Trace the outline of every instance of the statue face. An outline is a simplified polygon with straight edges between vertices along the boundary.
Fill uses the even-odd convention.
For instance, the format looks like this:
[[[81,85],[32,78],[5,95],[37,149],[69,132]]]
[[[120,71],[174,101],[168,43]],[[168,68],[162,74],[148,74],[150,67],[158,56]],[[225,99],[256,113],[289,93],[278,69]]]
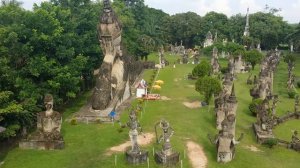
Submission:
[[[48,111],[52,109],[53,108],[53,104],[50,102],[46,102],[48,103],[45,103],[46,110]]]

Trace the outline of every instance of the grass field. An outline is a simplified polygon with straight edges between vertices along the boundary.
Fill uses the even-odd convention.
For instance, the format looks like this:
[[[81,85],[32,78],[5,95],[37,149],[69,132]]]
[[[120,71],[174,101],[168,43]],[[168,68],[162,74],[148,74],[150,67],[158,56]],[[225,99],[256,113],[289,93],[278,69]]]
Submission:
[[[171,140],[174,149],[181,153],[184,168],[192,167],[187,159],[183,156],[186,149],[185,144],[188,138],[201,145],[208,159],[208,168],[214,168],[218,167],[225,168],[299,168],[300,162],[300,153],[277,146],[272,149],[257,144],[252,130],[251,125],[256,119],[249,113],[248,106],[251,101],[249,93],[250,86],[246,86],[246,81],[249,74],[239,74],[235,82],[235,86],[238,103],[236,133],[237,137],[241,132],[245,134],[243,141],[236,147],[236,156],[234,160],[227,164],[220,164],[216,162],[216,147],[208,141],[207,134],[216,134],[215,123],[215,118],[213,106],[197,109],[190,109],[181,104],[186,101],[202,100],[201,95],[194,90],[192,86],[195,82],[186,79],[187,74],[192,71],[194,65],[190,64],[184,65],[176,65],[175,70],[172,65],[178,57],[166,55],[166,58],[170,61],[171,65],[160,71],[158,78],[165,82],[160,92],[162,96],[166,96],[172,99],[168,101],[149,101],[145,103],[145,111],[139,116],[141,124],[145,132],[154,132],[154,126],[156,122],[163,118],[169,121],[175,132]],[[144,168],[148,165],[131,166],[126,163],[123,153],[110,156],[105,156],[105,151],[110,147],[118,145],[128,140],[128,128],[120,133],[118,132],[119,126],[110,124],[79,124],[74,126],[64,122],[62,129],[65,142],[65,149],[60,151],[46,151],[24,150],[16,148],[12,150],[3,158],[4,164],[0,167],[7,168],[114,168],[114,162],[116,155],[118,160],[116,168],[127,168],[131,167]],[[275,93],[279,94],[280,103],[278,103],[277,114],[281,115],[294,108],[294,99],[289,99],[285,88],[287,77],[287,65],[283,62],[281,62],[275,74],[274,87]],[[289,141],[292,134],[292,130],[296,130],[300,131],[300,121],[296,120],[284,124],[275,129],[275,136]],[[86,101],[89,94],[86,94],[71,108],[66,109],[64,116],[66,118],[72,113],[77,111]],[[162,167],[155,164],[152,154],[152,148],[158,149],[162,146],[154,143],[145,148],[150,152],[150,167],[155,168]],[[299,78],[300,75],[300,57],[298,57],[295,70],[294,71]],[[245,147],[253,145],[263,152],[253,152]],[[147,70],[144,74],[145,79],[149,79],[154,70]],[[120,121],[124,122],[128,119],[127,112],[123,112]],[[157,60],[156,54],[152,54],[148,59]],[[258,65],[253,73],[257,74],[259,69]],[[222,65],[226,64],[225,60],[221,60]]]

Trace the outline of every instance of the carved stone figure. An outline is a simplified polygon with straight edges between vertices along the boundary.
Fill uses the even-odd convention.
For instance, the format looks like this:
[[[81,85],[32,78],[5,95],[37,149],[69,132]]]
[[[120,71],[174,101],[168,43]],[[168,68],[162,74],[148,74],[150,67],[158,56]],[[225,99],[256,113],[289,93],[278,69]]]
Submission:
[[[219,73],[220,69],[220,66],[218,60],[218,50],[215,46],[213,49],[213,52],[211,62],[212,70],[214,74]]]
[[[241,73],[246,71],[244,71],[245,69],[245,64],[243,60],[241,55],[238,56],[238,57],[234,59],[234,69],[235,73]]]
[[[62,121],[62,117],[60,113],[55,111],[53,111],[53,99],[52,95],[46,95],[44,99],[44,100],[46,111],[38,113],[37,118],[37,128],[41,135],[40,140],[62,140],[61,134],[60,133]]]
[[[225,163],[229,162],[234,158],[235,154],[235,146],[242,140],[243,136],[243,134],[241,134],[240,138],[237,140],[235,140],[235,138],[233,134],[231,133],[232,129],[231,125],[232,125],[231,121],[228,121],[227,117],[222,123],[222,129],[216,137],[213,139],[208,135],[209,138],[212,143],[217,145],[217,161],[220,162]]]
[[[44,99],[44,103],[45,105],[46,111],[38,113],[37,116],[37,131],[30,135],[25,139],[21,140],[19,144],[19,147],[25,149],[61,149],[64,147],[64,143],[63,138],[60,131],[62,122],[62,117],[60,113],[53,110],[53,99],[52,95],[48,94],[47,94]]]
[[[274,130],[272,130],[275,124],[274,116],[271,114],[269,112],[270,107],[269,106],[269,100],[265,99],[262,104],[258,106],[257,113],[257,122],[253,124],[254,131],[256,135],[256,140],[257,138],[258,143],[263,143],[269,139],[270,139],[274,138],[273,131]]]
[[[148,152],[146,151],[141,150],[138,144],[138,142],[137,140],[139,132],[142,132],[142,129],[138,121],[137,120],[136,113],[134,110],[130,113],[129,117],[129,121],[127,122],[127,126],[130,128],[129,135],[131,143],[131,149],[127,150],[126,153],[126,158],[129,163],[134,164],[139,164],[147,161],[148,156]]]
[[[206,38],[204,44],[204,48],[209,46],[213,45],[213,41],[214,42],[212,33],[209,31],[206,36]]]
[[[157,143],[159,143],[163,142],[162,150],[155,153],[155,158],[156,162],[165,165],[174,165],[179,162],[179,153],[173,151],[172,148],[170,141],[170,139],[174,133],[174,131],[172,127],[170,126],[169,122],[165,120],[161,120],[160,122],[156,123],[155,128]],[[158,138],[157,127],[161,128],[162,132],[162,133]]]
[[[291,140],[290,145],[289,147],[297,151],[300,151],[300,140],[298,136],[298,132],[296,131],[294,131],[294,135],[293,133]]]

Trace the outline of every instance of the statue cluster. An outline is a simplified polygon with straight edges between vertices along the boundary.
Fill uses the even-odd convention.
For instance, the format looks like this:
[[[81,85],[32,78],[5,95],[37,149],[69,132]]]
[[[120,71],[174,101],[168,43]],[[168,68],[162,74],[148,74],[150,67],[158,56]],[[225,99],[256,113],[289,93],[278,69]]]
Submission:
[[[218,60],[218,50],[215,46],[213,49],[211,61],[211,65],[213,74],[218,74],[220,71],[220,66]]]
[[[261,68],[258,79],[257,79],[255,75],[254,80],[254,86],[250,91],[250,95],[254,98],[252,99],[257,99],[259,98],[264,100],[265,99],[271,96],[272,98],[273,84],[273,74],[276,69],[277,65],[279,64],[280,58],[280,53],[271,51],[267,55],[264,59],[261,64]]]
[[[216,125],[217,130],[219,130],[219,134],[213,138],[209,136],[209,138],[212,143],[217,145],[217,161],[224,163],[230,162],[234,158],[235,154],[235,147],[243,137],[242,135],[238,140],[235,140],[236,113],[238,104],[235,94],[233,79],[233,75],[229,73],[226,73],[223,82],[223,91],[219,94],[215,100]]]
[[[162,149],[158,151],[155,152],[155,161],[159,164],[161,164],[167,166],[172,166],[176,165],[179,161],[179,153],[174,151],[173,150],[171,145],[170,140],[174,132],[173,128],[170,126],[169,122],[165,120],[162,120],[155,124],[156,141],[158,144],[162,144]],[[135,110],[132,110],[129,115],[129,120],[126,125],[130,128],[129,135],[131,143],[131,148],[126,151],[126,158],[128,163],[133,164],[140,164],[146,162],[148,159],[148,152],[140,149],[139,145],[138,144],[138,133],[142,133],[142,129],[139,122],[138,122]],[[161,135],[158,134],[158,132],[161,132]]]
[[[185,46],[184,48],[183,43],[181,39],[181,44],[178,46],[176,42],[175,45],[171,45],[171,53],[174,55],[180,55],[184,54],[185,50]]]
[[[38,113],[37,116],[37,131],[30,135],[29,135],[24,139],[20,141],[19,146],[20,148],[27,149],[43,149],[41,150],[61,149],[64,147],[64,143],[63,138],[60,131],[62,122],[62,117],[60,113],[53,110],[53,106],[54,102],[52,95],[48,94],[44,97],[44,102],[46,111]]]

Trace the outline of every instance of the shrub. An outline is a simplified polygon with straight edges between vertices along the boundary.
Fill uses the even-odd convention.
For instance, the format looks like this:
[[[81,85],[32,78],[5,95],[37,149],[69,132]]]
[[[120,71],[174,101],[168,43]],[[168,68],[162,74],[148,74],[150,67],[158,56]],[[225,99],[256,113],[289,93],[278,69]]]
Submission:
[[[267,147],[272,148],[278,144],[278,140],[275,138],[270,138],[264,142],[264,145],[269,146]]]
[[[194,77],[198,77],[200,78],[205,76],[209,76],[211,72],[212,68],[210,64],[211,63],[209,63],[205,60],[203,61],[199,64],[192,70],[192,74]]]
[[[77,119],[76,118],[72,118],[70,122],[71,125],[77,125]]]
[[[222,74],[224,74],[228,72],[228,67],[221,67],[221,70],[220,70]]]
[[[289,90],[288,93],[288,97],[292,99],[295,98],[296,94],[297,93],[293,90]]]
[[[261,99],[256,99],[252,100],[252,101],[249,105],[249,107],[248,107],[253,116],[256,116],[257,112],[257,107],[262,104],[263,100]]]
[[[297,87],[300,88],[300,81],[297,82]]]
[[[100,118],[96,118],[95,122],[101,124],[102,122]]]

